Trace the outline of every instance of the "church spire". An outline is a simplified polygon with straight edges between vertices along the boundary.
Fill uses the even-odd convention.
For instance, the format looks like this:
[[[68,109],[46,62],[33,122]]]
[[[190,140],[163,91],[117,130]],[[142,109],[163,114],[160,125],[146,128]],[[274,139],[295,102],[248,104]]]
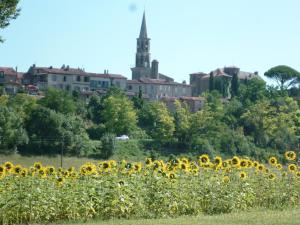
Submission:
[[[147,35],[147,30],[146,23],[145,12],[144,10],[142,23],[141,27],[140,34],[139,38],[148,38]]]

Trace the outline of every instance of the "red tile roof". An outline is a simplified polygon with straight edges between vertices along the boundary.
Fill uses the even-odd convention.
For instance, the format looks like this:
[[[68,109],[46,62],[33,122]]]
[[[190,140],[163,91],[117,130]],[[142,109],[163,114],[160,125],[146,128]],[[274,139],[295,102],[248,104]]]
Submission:
[[[17,71],[16,71],[11,67],[0,67],[0,72],[4,72],[5,75],[16,76],[18,75]]]
[[[32,67],[37,73],[54,74],[73,75],[77,75],[93,77],[109,78],[122,79],[127,79],[127,78],[119,74],[108,74],[96,73],[86,72],[82,69],[78,68],[79,69],[73,68],[61,68],[43,67]]]
[[[140,78],[142,79],[136,80],[128,80],[127,83],[130,84],[152,84],[169,85],[185,86],[187,87],[191,86],[191,85],[180,83],[169,81],[164,80],[160,79]]]

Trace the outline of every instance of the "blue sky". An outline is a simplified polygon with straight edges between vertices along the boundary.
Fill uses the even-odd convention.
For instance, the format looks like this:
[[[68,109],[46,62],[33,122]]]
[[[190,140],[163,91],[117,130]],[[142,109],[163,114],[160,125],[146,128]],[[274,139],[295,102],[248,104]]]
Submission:
[[[135,59],[136,43],[140,28],[144,8],[146,8],[146,14],[148,34],[151,39],[151,58],[159,60],[161,73],[172,76],[178,81],[189,80],[189,74],[195,72],[207,72],[226,65],[235,65],[246,71],[252,72],[257,71],[262,74],[271,67],[278,65],[288,65],[300,71],[300,31],[299,27],[300,19],[300,0],[294,0],[150,0],[41,0],[21,0],[20,7],[22,8],[21,15],[7,28],[0,33],[6,40],[5,44],[0,44],[0,66],[18,66],[19,71],[25,71],[34,63],[40,66],[50,66],[59,67],[63,64],[83,68],[87,71],[94,72],[102,72],[107,69],[112,73],[122,74],[131,79],[130,68],[134,66]]]

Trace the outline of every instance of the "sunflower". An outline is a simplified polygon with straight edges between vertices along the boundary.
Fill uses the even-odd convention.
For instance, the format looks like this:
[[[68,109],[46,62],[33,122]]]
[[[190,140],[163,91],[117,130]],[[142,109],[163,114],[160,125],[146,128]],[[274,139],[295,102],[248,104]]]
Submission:
[[[15,165],[13,168],[13,173],[19,175],[21,173],[22,169],[21,165]]]
[[[58,186],[62,185],[64,181],[64,178],[62,177],[58,177],[56,180]]]
[[[111,168],[111,164],[110,163],[105,161],[105,162],[102,163],[102,165],[103,169],[107,169]]]
[[[47,168],[46,166],[46,171],[48,175],[53,175],[55,172],[55,168],[52,166],[48,166]]]
[[[226,160],[222,162],[222,166],[224,169],[230,166],[230,162],[227,160]]]
[[[248,166],[248,160],[244,159],[241,159],[239,164],[241,168],[247,168]]]
[[[296,176],[295,174],[296,178],[300,179],[300,171],[296,172]]]
[[[270,165],[275,166],[276,166],[277,162],[277,158],[275,157],[270,157],[268,161]]]
[[[235,156],[231,159],[231,163],[233,167],[239,167],[240,163],[240,161],[239,157]]]
[[[189,164],[189,159],[185,157],[183,157],[179,160],[185,164]]]
[[[169,173],[168,177],[171,179],[175,179],[176,178],[175,173]]]
[[[264,172],[265,170],[265,166],[263,164],[259,164],[257,167],[257,168],[260,172]]]
[[[108,162],[110,166],[110,168],[113,168],[117,166],[117,162],[114,160],[109,160]]]
[[[41,178],[46,178],[47,176],[46,169],[44,168],[42,168],[38,170],[38,173]]]
[[[296,154],[294,151],[288,151],[286,152],[285,153],[285,158],[288,160],[292,161],[296,160],[297,155]]]
[[[287,172],[282,172],[281,176],[282,174],[282,177],[286,177],[288,175]]]
[[[22,168],[21,173],[20,172],[21,176],[26,177],[28,173],[28,170],[26,168]]]
[[[289,164],[288,167],[289,171],[292,172],[292,173],[297,171],[297,166],[294,164]]]
[[[278,170],[282,170],[283,167],[282,166],[279,162],[276,166],[276,167]]]
[[[204,154],[199,157],[200,163],[204,164],[208,164],[210,161],[210,159],[208,155],[206,154]]]
[[[10,172],[11,171],[13,167],[13,163],[9,162],[5,162],[4,165],[6,169],[7,172]]]
[[[6,170],[4,166],[0,165],[0,174],[5,172],[5,170]]]
[[[268,179],[271,180],[275,180],[276,179],[276,175],[272,173],[271,173],[268,175]]]
[[[249,168],[253,167],[253,162],[252,161],[248,159],[247,162],[248,163],[247,167]]]
[[[226,183],[228,183],[230,180],[229,176],[224,176],[223,178],[223,182]]]
[[[152,159],[150,158],[146,158],[145,163],[147,164],[145,165],[150,165],[152,163]]]
[[[140,172],[142,168],[142,164],[140,163],[135,163],[133,167],[136,172]]]
[[[222,158],[220,156],[216,156],[214,159],[214,162],[217,167],[223,166],[222,165]]]
[[[75,167],[71,166],[73,167],[69,167],[68,169],[68,173],[69,172],[71,173],[75,171]]]
[[[184,163],[181,163],[180,165],[180,169],[186,171],[188,170],[188,165]]]
[[[34,164],[34,168],[38,170],[40,170],[42,167],[42,163],[40,162],[35,162]]]
[[[253,166],[256,168],[258,168],[259,164],[259,162],[255,161],[253,161]]]
[[[4,178],[5,177],[5,173],[0,173],[0,180]]]
[[[240,180],[241,179],[246,179],[247,177],[247,173],[243,171],[239,173]]]

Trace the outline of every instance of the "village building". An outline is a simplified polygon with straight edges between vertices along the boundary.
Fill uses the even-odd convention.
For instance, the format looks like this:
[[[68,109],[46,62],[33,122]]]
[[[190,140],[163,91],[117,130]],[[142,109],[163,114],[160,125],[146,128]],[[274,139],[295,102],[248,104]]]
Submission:
[[[0,67],[0,86],[2,86],[6,94],[16,94],[21,87],[22,89],[22,81],[23,73],[20,73],[15,69],[11,67]]]

